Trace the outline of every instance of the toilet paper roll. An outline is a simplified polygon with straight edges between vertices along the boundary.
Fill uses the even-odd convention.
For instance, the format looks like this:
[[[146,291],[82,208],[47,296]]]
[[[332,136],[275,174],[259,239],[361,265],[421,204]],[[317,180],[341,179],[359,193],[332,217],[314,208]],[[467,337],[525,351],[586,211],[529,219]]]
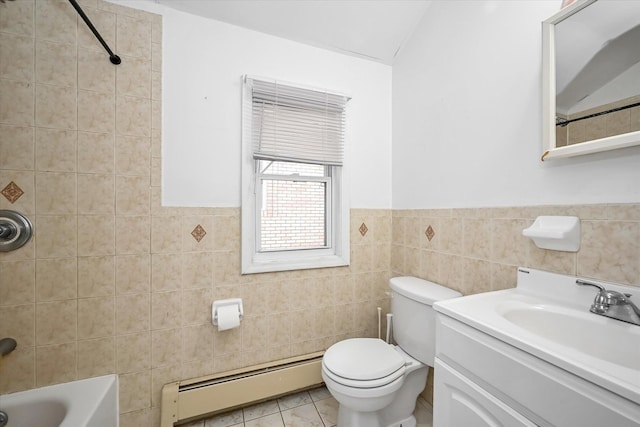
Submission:
[[[238,305],[232,304],[233,305],[222,306],[217,308],[217,316],[218,330],[222,331],[238,327],[240,324],[240,317],[239,312]]]

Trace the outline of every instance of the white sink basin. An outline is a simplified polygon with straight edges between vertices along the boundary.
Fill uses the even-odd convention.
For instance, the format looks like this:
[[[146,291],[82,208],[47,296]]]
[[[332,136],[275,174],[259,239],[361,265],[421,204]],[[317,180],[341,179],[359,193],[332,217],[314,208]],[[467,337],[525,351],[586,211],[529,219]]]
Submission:
[[[616,324],[607,319],[584,310],[580,311],[552,305],[534,305],[511,301],[506,301],[496,306],[496,311],[510,322],[542,338],[587,354],[593,357],[632,369],[640,370],[640,327],[623,323]]]
[[[479,294],[437,302],[434,306],[435,310],[548,362],[640,405],[640,326],[591,313],[589,309],[598,291],[594,288],[576,285],[576,277],[550,273],[538,270],[521,268],[518,273],[517,288]],[[640,301],[640,289],[606,282],[605,287],[620,292],[633,294],[631,298],[638,305]]]
[[[108,375],[29,390],[0,396],[0,409],[8,415],[8,423],[5,427],[118,427],[118,410],[117,375]]]

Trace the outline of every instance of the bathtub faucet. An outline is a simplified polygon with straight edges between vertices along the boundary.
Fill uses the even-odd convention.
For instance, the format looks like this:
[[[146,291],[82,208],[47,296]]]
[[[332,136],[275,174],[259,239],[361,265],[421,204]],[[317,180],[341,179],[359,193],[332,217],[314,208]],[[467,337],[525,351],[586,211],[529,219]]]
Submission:
[[[0,339],[0,356],[3,357],[7,355],[13,351],[17,346],[17,343],[15,339],[11,338],[2,338],[4,339]],[[1,423],[0,426],[1,427]]]
[[[0,340],[0,358],[4,357],[13,351],[17,347],[17,343],[15,339],[11,338],[4,338]],[[6,426],[9,418],[6,412],[0,410],[0,427]]]

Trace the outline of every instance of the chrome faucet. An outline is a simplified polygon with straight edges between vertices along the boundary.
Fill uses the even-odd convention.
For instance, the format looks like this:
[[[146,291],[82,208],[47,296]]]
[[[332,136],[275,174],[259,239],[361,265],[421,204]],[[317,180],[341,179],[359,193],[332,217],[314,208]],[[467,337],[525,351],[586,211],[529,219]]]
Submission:
[[[598,284],[578,279],[575,284],[586,286],[592,286],[598,288],[599,290],[590,309],[590,312],[608,317],[614,319],[640,326],[640,309],[630,300],[631,294],[608,290]]]

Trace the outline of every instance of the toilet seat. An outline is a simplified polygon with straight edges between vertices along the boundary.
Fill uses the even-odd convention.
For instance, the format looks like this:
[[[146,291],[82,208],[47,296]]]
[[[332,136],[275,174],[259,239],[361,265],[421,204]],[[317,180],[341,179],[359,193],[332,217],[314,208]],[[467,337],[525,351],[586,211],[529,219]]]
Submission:
[[[399,379],[401,379],[405,371],[404,367],[398,370],[391,375],[386,377],[370,380],[354,380],[336,375],[328,369],[326,365],[323,364],[324,374],[330,379],[337,383],[347,387],[363,389],[371,389],[385,386]]]
[[[325,353],[323,360],[323,367],[326,375],[334,381],[347,387],[362,388],[374,388],[383,386],[391,383],[404,375],[405,371],[405,359],[394,347],[379,339],[365,338],[356,338],[342,341],[331,346]]]

